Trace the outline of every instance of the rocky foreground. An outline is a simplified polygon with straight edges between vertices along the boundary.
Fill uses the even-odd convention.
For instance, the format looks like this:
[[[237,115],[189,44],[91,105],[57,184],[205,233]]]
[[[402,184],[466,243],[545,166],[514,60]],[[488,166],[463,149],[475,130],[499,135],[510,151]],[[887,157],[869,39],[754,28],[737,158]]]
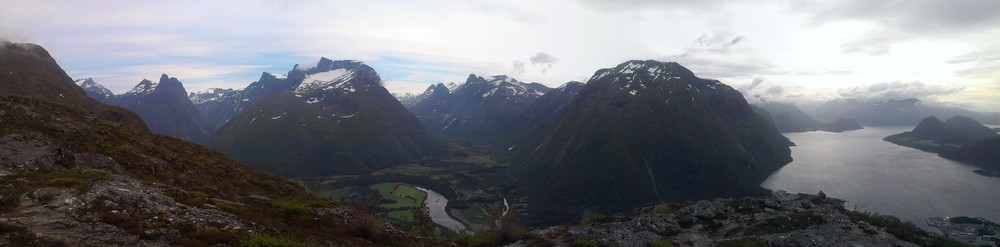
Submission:
[[[571,226],[557,226],[529,231],[520,241],[510,246],[831,246],[941,246],[955,243],[931,235],[918,229],[914,225],[901,222],[892,216],[881,216],[851,211],[844,208],[844,201],[819,195],[791,194],[779,191],[768,197],[753,198],[708,200],[682,204],[661,204],[640,208],[627,215],[611,217],[597,215],[591,216],[586,224]]]
[[[415,240],[408,235],[352,207],[315,198],[297,184],[235,163],[221,154],[187,142],[132,129],[97,118],[72,106],[24,97],[0,96],[0,246],[247,246],[293,244],[304,246],[327,244],[350,246],[412,246]]]

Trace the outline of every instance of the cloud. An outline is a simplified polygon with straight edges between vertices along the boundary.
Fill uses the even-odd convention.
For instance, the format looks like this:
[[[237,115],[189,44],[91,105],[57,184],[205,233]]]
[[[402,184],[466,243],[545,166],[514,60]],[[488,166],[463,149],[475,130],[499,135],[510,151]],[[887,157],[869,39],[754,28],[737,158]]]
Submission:
[[[548,70],[552,68],[555,64],[559,62],[559,59],[555,57],[550,54],[543,52],[539,52],[528,59],[534,65],[543,65],[544,67],[542,71],[543,74],[547,73]]]
[[[703,52],[719,52],[728,51],[733,46],[743,41],[745,37],[743,36],[736,36],[730,39],[723,35],[717,35],[709,36],[708,34],[704,34],[692,42],[685,50],[685,52],[678,56],[685,57]]]
[[[550,54],[543,52],[539,52],[531,57],[530,57],[529,61],[533,64],[552,64],[556,63],[560,60]]]
[[[883,100],[896,99],[917,98],[923,100],[932,100],[939,96],[943,96],[957,93],[965,89],[964,87],[954,86],[932,85],[927,85],[922,82],[917,81],[913,82],[886,82],[876,83],[864,86],[837,89],[837,93],[841,98],[848,99],[873,100]]]
[[[744,97],[748,102],[753,104],[771,101],[785,101],[786,99],[784,94],[785,90],[784,86],[771,83],[767,83],[767,78],[757,77],[752,80],[751,82],[734,86]]]
[[[657,58],[661,60],[678,62],[696,73],[699,77],[719,79],[730,79],[743,78],[755,75],[776,75],[784,72],[775,69],[769,61],[757,55],[757,51],[751,47],[742,47],[737,45],[747,40],[744,36],[719,34],[713,35],[703,34],[688,44],[681,54]]]
[[[753,80],[749,85],[748,89],[753,89],[760,85],[761,84],[766,80],[765,78],[757,77],[758,78],[754,78]]]
[[[984,0],[936,0],[914,1],[879,1],[857,0],[844,0],[842,1],[806,2],[793,2],[791,8],[811,17],[814,24],[822,24],[827,22],[848,21],[854,20],[871,22],[895,29],[916,33],[942,32],[946,33],[961,32],[985,27],[992,28],[1000,17],[1000,1]]]
[[[1000,1],[988,0],[934,0],[912,1],[888,1],[845,0],[841,1],[792,1],[788,9],[803,16],[809,20],[807,26],[816,27],[830,24],[863,23],[867,25],[862,34],[842,46],[842,53],[861,53],[875,56],[886,54],[893,45],[912,40],[947,38],[955,34],[965,34],[997,29],[1000,25]]]
[[[513,70],[512,68],[511,74],[520,74],[524,72],[526,63],[522,61],[513,61],[512,64]]]

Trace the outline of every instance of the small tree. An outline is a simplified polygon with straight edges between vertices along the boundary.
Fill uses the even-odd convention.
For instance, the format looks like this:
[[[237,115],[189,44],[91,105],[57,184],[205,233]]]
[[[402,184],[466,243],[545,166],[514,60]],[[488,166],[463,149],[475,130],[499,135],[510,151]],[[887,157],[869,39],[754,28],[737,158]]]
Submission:
[[[516,232],[518,227],[518,220],[515,212],[512,211],[503,204],[499,204],[492,210],[492,222],[490,231],[491,231],[494,238],[494,243],[498,245],[503,245],[512,243],[518,239]]]
[[[428,210],[426,206],[419,206],[412,209],[413,213],[414,227],[419,234],[423,236],[433,236],[434,232],[434,224]]]

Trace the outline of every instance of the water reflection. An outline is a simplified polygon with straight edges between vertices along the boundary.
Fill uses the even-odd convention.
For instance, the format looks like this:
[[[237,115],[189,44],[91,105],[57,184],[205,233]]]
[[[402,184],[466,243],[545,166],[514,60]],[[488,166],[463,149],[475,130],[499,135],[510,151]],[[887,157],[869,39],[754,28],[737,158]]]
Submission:
[[[909,220],[926,229],[931,229],[924,224],[924,219],[935,216],[980,216],[1000,223],[1000,178],[985,177],[972,172],[977,168],[941,158],[936,155],[882,141],[885,136],[910,130],[914,127],[897,127],[891,128],[865,127],[867,129],[842,133],[812,132],[784,134],[798,145],[791,148],[794,161],[770,176],[761,186],[771,189],[814,194],[821,190],[830,196],[849,200],[846,207],[895,215],[905,220]]]

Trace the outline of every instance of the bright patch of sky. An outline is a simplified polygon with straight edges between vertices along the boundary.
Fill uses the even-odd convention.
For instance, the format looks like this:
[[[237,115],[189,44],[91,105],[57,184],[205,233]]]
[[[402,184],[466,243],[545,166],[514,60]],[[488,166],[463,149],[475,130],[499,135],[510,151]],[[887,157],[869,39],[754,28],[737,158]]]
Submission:
[[[419,93],[436,82],[462,82],[470,72],[486,76],[505,73],[524,82],[538,82],[555,87],[572,80],[585,81],[596,71],[633,59],[651,59],[680,62],[701,77],[718,79],[743,91],[749,100],[814,101],[839,98],[920,97],[925,101],[955,103],[988,111],[1000,110],[1000,42],[1000,0],[869,1],[865,0],[824,1],[646,0],[604,1],[447,1],[443,0],[375,1],[26,1],[0,0],[0,38],[17,42],[32,42],[44,46],[73,78],[91,77],[117,94],[129,90],[143,78],[155,79],[163,73],[179,78],[191,92],[213,87],[241,88],[258,79],[261,72],[286,73],[293,65],[313,62],[321,58],[362,60],[378,71],[390,91]]]

